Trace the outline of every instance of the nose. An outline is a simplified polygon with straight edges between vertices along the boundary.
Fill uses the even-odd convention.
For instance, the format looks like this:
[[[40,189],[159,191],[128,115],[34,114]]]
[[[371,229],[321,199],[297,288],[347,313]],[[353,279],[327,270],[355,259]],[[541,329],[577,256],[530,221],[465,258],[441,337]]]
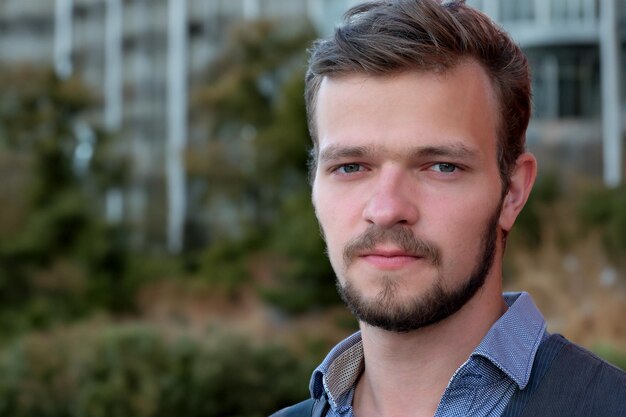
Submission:
[[[385,172],[382,170],[376,182],[372,187],[370,195],[363,211],[363,217],[368,223],[375,224],[384,228],[389,228],[397,224],[401,224],[410,226],[415,224],[419,218],[419,214],[416,202],[416,189],[405,173],[398,169],[390,169]]]

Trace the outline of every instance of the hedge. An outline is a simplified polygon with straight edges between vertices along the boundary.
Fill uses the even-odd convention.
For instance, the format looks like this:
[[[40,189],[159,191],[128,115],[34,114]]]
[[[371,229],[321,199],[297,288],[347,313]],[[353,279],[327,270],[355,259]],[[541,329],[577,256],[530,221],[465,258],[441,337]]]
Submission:
[[[311,364],[300,360],[289,350],[276,344],[256,344],[244,337],[229,336],[216,332],[209,332],[201,337],[188,335],[175,337],[156,327],[147,324],[117,325],[106,324],[75,330],[60,330],[53,333],[24,337],[5,347],[0,353],[0,416],[25,417],[148,417],[195,416],[264,417],[279,408],[304,398]]]

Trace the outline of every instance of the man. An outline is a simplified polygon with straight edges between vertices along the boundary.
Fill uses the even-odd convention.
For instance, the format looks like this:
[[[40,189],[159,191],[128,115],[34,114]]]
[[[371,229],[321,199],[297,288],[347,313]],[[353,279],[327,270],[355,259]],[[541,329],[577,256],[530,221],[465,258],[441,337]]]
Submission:
[[[306,100],[312,141],[312,198],[342,298],[359,320],[361,331],[337,345],[312,375],[310,400],[279,412],[275,416],[403,417],[414,416],[626,416],[626,374],[564,339],[547,333],[544,319],[527,293],[502,294],[502,260],[508,234],[529,196],[536,174],[536,159],[524,150],[525,133],[530,115],[530,78],[526,59],[518,47],[487,17],[459,1],[443,3],[433,0],[395,0],[375,2],[355,7],[348,12],[345,25],[336,30],[334,37],[314,43],[306,79]]]

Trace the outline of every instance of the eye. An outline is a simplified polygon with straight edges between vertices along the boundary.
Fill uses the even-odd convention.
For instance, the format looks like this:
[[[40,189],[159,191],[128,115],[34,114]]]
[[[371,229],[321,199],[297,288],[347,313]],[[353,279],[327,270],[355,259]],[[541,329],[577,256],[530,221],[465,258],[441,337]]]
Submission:
[[[435,171],[443,173],[451,173],[455,172],[458,168],[456,165],[449,163],[437,163],[431,166],[431,168]]]
[[[336,170],[337,172],[341,174],[349,174],[361,171],[363,166],[357,163],[348,163],[350,164],[346,164],[339,166]]]

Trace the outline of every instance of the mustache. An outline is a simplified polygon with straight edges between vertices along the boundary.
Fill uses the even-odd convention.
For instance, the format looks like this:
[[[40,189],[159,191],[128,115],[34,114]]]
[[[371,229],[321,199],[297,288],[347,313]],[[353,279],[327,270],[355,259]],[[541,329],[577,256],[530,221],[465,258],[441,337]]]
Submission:
[[[354,259],[362,254],[374,249],[379,245],[385,243],[391,243],[398,247],[409,256],[419,257],[425,259],[435,266],[440,265],[441,259],[440,251],[434,243],[415,237],[410,229],[405,226],[397,225],[390,228],[383,228],[376,225],[371,225],[365,232],[349,241],[344,248],[343,253],[343,257],[346,267],[352,263]]]

